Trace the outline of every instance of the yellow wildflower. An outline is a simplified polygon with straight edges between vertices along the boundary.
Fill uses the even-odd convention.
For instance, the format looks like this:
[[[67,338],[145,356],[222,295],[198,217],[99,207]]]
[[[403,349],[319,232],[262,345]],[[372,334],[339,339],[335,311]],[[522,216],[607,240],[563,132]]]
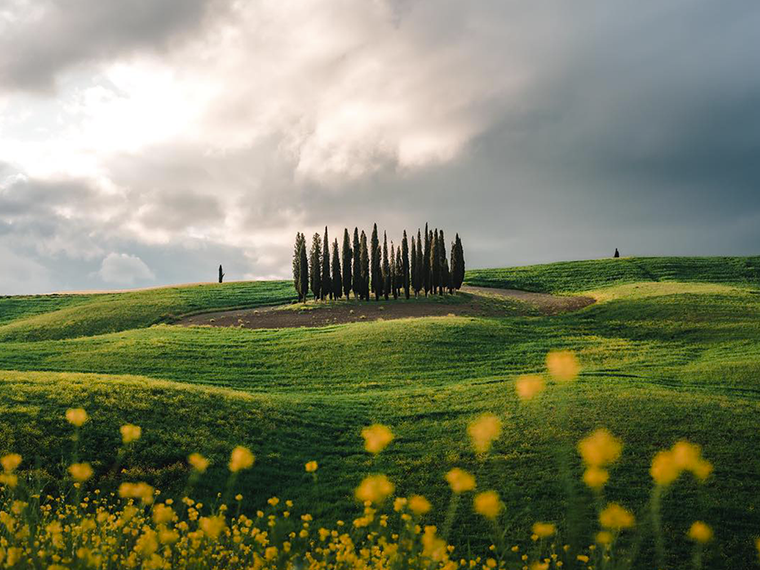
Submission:
[[[89,463],[76,463],[69,466],[68,470],[71,476],[75,481],[79,482],[83,482],[89,480],[93,475],[93,470]]]
[[[305,464],[305,471],[311,473],[316,472],[318,468],[318,464],[317,461],[310,461]]]
[[[590,467],[584,472],[583,481],[588,487],[597,490],[601,489],[609,481],[609,474],[607,470],[596,467]]]
[[[141,427],[135,425],[129,424],[120,426],[120,431],[122,436],[122,440],[124,444],[128,444],[137,440],[141,437]]]
[[[713,531],[707,524],[701,521],[696,521],[691,526],[688,533],[689,538],[697,542],[704,544],[710,541],[713,536]]]
[[[610,532],[606,531],[599,531],[596,535],[596,543],[603,545],[607,545],[612,544],[613,536]]]
[[[486,491],[478,494],[474,497],[473,504],[475,511],[485,517],[491,519],[495,519],[503,508],[498,493],[495,491]]]
[[[551,376],[556,380],[561,382],[565,382],[573,380],[578,376],[580,370],[580,366],[576,357],[572,352],[566,351],[555,351],[548,354],[546,359],[547,367]]]
[[[541,376],[535,375],[523,375],[518,378],[515,383],[515,388],[519,398],[522,400],[527,400],[531,399],[544,390],[545,384],[544,380]]]
[[[211,517],[202,517],[199,522],[199,526],[205,535],[212,540],[216,540],[225,528],[225,521],[223,517],[219,516],[213,516]]]
[[[654,456],[650,470],[651,476],[658,485],[668,485],[675,481],[681,475],[681,470],[676,459],[671,451],[660,451]]]
[[[255,458],[251,451],[245,447],[241,446],[237,446],[232,451],[228,469],[232,472],[238,472],[249,468],[253,466]]]
[[[362,502],[381,503],[394,492],[395,488],[394,484],[384,475],[370,475],[365,478],[355,491],[355,495],[358,500]]]
[[[447,473],[445,477],[453,492],[459,494],[464,492],[473,490],[476,485],[475,478],[469,473],[459,468],[453,468]]]
[[[118,492],[120,497],[125,498],[129,498],[140,499],[145,504],[150,504],[153,502],[154,488],[144,482],[136,483],[131,483],[125,482],[120,485]]]
[[[540,538],[546,538],[551,536],[555,534],[556,528],[554,524],[549,523],[535,522],[532,528],[532,532]]]
[[[421,516],[425,514],[430,511],[432,507],[430,503],[424,496],[418,495],[414,495],[408,498],[408,506],[411,511],[417,515]]]
[[[17,469],[20,464],[22,460],[22,456],[16,453],[12,453],[4,456],[0,459],[0,463],[3,469],[7,473],[11,473]]]
[[[194,469],[196,471],[200,473],[204,473],[209,465],[209,461],[200,454],[198,453],[192,453],[188,458],[188,462]]]
[[[73,425],[77,427],[81,427],[87,420],[88,416],[85,410],[81,408],[73,408],[67,410],[65,414],[66,420]]]
[[[618,530],[629,528],[635,524],[635,518],[633,514],[623,507],[616,503],[611,503],[600,513],[599,518],[600,523],[604,528]]]
[[[479,453],[485,453],[491,448],[492,441],[498,438],[501,432],[501,421],[493,414],[487,413],[482,415],[468,426],[468,432],[475,450]]]
[[[165,524],[169,522],[173,519],[175,514],[174,510],[170,507],[163,504],[158,504],[154,507],[152,516],[155,524]]]
[[[373,454],[377,454],[384,450],[387,446],[394,439],[394,435],[388,427],[380,424],[375,424],[362,430],[362,436],[365,441],[365,450]]]
[[[582,440],[578,445],[578,449],[584,461],[588,466],[599,467],[603,467],[616,461],[620,456],[622,448],[622,444],[620,440],[615,437],[606,429],[600,428]]]

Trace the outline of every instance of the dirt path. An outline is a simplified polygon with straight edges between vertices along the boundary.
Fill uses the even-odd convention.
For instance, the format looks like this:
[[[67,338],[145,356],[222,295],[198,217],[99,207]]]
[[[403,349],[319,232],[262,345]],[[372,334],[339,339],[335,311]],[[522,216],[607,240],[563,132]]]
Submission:
[[[590,297],[558,297],[551,295],[504,289],[473,287],[465,287],[461,290],[468,294],[452,298],[450,303],[439,300],[401,300],[358,302],[354,301],[322,304],[292,305],[204,313],[183,318],[174,323],[181,326],[196,326],[237,327],[255,329],[269,329],[303,327],[317,327],[366,321],[387,320],[415,317],[444,316],[491,316],[543,314],[552,315],[580,309],[594,302]],[[518,302],[509,304],[499,303],[499,299]]]
[[[461,290],[477,295],[496,295],[510,298],[530,304],[544,314],[550,315],[579,310],[594,303],[595,299],[584,296],[559,296],[543,293],[538,293],[512,289],[493,288],[469,286],[464,286]]]

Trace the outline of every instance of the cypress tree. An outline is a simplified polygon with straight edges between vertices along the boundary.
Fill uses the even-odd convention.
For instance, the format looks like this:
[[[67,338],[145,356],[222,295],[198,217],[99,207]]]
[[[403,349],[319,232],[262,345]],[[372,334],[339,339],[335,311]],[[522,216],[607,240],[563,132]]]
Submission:
[[[400,292],[403,285],[403,271],[402,256],[401,247],[397,245],[396,252],[396,269],[395,274],[396,278],[394,290],[394,298],[398,298],[400,296],[401,292]]]
[[[363,291],[363,286],[361,280],[361,264],[360,253],[361,249],[358,228],[355,227],[353,238],[353,285],[354,297],[357,298],[361,296]]]
[[[389,280],[391,291],[395,299],[397,299],[396,280],[397,282],[396,268],[395,249],[392,241],[391,243],[390,254],[389,276]]]
[[[308,260],[305,235],[301,234],[299,253],[299,276],[300,280],[299,289],[299,294],[303,302],[305,302],[307,298],[309,287],[309,283]]]
[[[376,302],[383,293],[383,288],[381,270],[381,252],[380,248],[377,228],[377,224],[374,224],[370,242],[371,250],[371,286]]]
[[[411,282],[414,292],[416,298],[419,292],[418,285],[417,255],[416,248],[416,243],[415,238],[416,237],[412,236],[411,245]]]
[[[402,254],[402,263],[401,284],[404,290],[405,299],[410,299],[410,268],[409,251],[408,240],[406,231],[404,229],[401,248]]]
[[[465,275],[465,266],[462,242],[457,232],[452,252],[452,285],[454,289],[459,290],[463,283]]]
[[[328,297],[332,300],[333,294],[331,273],[330,264],[330,245],[328,237],[328,231],[326,225],[324,236],[322,256],[322,273],[321,294],[320,298],[323,300]]]
[[[342,295],[342,279],[340,262],[339,245],[336,237],[333,244],[332,259],[332,291],[336,300],[340,299]]]
[[[418,227],[417,242],[417,292],[422,291],[424,286],[423,281],[423,242],[421,238],[421,233]]]
[[[382,254],[382,271],[383,289],[385,300],[388,300],[389,292],[391,284],[391,277],[388,254],[387,239],[387,235],[384,231],[384,238]]]
[[[312,240],[309,263],[309,270],[311,277],[311,289],[315,300],[319,300],[321,293],[321,284],[322,272],[321,273],[322,256],[321,245],[322,239],[319,233],[315,233]]]
[[[442,261],[442,289],[447,292],[451,294],[451,279],[448,261],[447,258],[444,257]]]
[[[439,247],[438,232],[436,227],[430,238],[431,242],[430,265],[431,269],[430,282],[430,289],[432,294],[435,294],[438,290],[441,272]]]
[[[361,290],[360,297],[368,302],[370,296],[369,283],[370,285],[369,254],[367,243],[367,238],[365,232],[361,231],[360,248],[360,270]]]
[[[347,228],[344,229],[342,256],[342,278],[343,292],[348,300],[352,287],[352,252],[349,233]],[[336,294],[340,295],[340,292],[336,290]]]
[[[439,294],[444,294],[445,290],[448,289],[449,283],[448,276],[449,278],[448,264],[446,252],[444,233],[443,230],[440,230],[438,239],[440,262],[439,260],[440,267]]]
[[[300,253],[301,233],[297,232],[295,240],[292,264],[292,268],[294,287],[298,295],[299,301],[302,301],[302,294],[300,286],[300,275],[301,271],[300,262]]]
[[[428,225],[426,222],[425,227],[425,238],[423,256],[423,262],[420,267],[422,279],[422,282],[426,298],[431,288],[431,246],[432,248],[431,237],[428,230]]]

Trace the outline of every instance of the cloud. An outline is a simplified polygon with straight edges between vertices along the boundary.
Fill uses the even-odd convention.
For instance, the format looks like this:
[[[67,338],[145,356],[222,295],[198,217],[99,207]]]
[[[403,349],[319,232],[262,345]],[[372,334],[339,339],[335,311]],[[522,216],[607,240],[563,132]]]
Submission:
[[[0,60],[0,245],[47,268],[53,283],[83,289],[108,253],[129,251],[154,269],[156,282],[206,280],[209,269],[223,262],[231,277],[286,275],[295,231],[318,232],[328,223],[332,237],[340,237],[343,226],[369,228],[375,220],[395,237],[428,221],[464,238],[470,267],[608,255],[617,245],[624,254],[686,254],[755,253],[760,239],[760,112],[760,80],[755,36],[760,24],[760,5],[750,0],[612,3],[595,0],[534,2],[435,2],[323,0],[134,2],[134,14],[124,14],[126,3],[75,0],[79,9],[62,13],[61,4],[48,0],[38,13],[16,0],[0,16],[0,43],[13,41],[16,51]]]
[[[111,252],[103,259],[99,273],[100,278],[107,283],[130,285],[140,281],[153,280],[155,277],[153,273],[145,263],[137,256],[125,254],[119,254]]]

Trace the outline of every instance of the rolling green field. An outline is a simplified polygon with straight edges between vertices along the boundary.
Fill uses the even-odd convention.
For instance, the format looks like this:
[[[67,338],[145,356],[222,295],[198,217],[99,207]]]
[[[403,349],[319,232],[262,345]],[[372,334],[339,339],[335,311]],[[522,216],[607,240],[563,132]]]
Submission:
[[[144,435],[124,464],[129,478],[145,480],[169,492],[181,493],[187,479],[186,456],[196,450],[214,461],[197,494],[213,495],[226,481],[226,460],[233,445],[247,444],[257,456],[256,467],[239,479],[239,488],[254,509],[270,496],[288,497],[317,517],[351,519],[358,511],[351,492],[368,472],[385,472],[397,484],[398,494],[423,493],[435,505],[430,520],[440,524],[449,497],[443,474],[454,465],[473,471],[481,488],[499,489],[514,536],[525,540],[535,519],[566,523],[566,484],[558,475],[558,462],[588,432],[603,425],[625,442],[622,459],[612,470],[606,496],[638,511],[646,504],[651,486],[649,467],[653,454],[683,438],[700,444],[716,471],[705,486],[683,478],[664,499],[664,525],[674,553],[687,551],[686,531],[694,519],[706,520],[715,528],[716,540],[705,559],[708,568],[745,568],[756,558],[752,540],[760,531],[760,259],[754,258],[626,258],[467,272],[467,284],[593,296],[598,302],[577,312],[549,317],[516,311],[485,317],[434,317],[274,330],[172,326],[177,316],[205,311],[290,303],[295,296],[290,282],[260,282],[168,288],[120,294],[0,298],[0,455],[13,450],[35,460],[39,477],[56,479],[64,472],[72,443],[63,412],[71,406],[85,407],[91,416],[80,442],[80,455],[92,461],[102,485],[113,484],[112,466],[119,440],[118,426],[128,422],[142,425]],[[573,384],[551,386],[536,402],[520,403],[513,388],[516,375],[543,372],[546,353],[560,349],[576,351],[584,370]],[[487,410],[501,417],[504,432],[487,458],[476,458],[465,435],[468,422]],[[465,507],[456,519],[454,541],[463,548],[481,549],[490,544],[487,527]],[[392,427],[397,439],[374,461],[362,450],[361,428],[377,421]],[[573,463],[575,486],[591,520],[591,496],[578,481],[583,470],[577,460]],[[302,467],[308,460],[320,461],[316,486]]]

